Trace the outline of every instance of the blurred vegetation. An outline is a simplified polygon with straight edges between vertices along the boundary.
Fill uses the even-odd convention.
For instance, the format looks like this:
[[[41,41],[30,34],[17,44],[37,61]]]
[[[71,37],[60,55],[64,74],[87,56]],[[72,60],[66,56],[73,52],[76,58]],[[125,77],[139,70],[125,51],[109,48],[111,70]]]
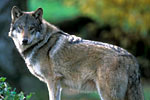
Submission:
[[[84,14],[83,15],[93,19],[99,23],[101,25],[109,24],[111,27],[120,27],[124,30],[122,31],[133,33],[139,33],[145,36],[147,36],[147,34],[150,34],[150,1],[148,0],[98,0],[100,1],[96,0],[39,0],[37,3],[37,0],[32,0],[28,2],[28,7],[30,10],[34,10],[38,8],[36,7],[40,7],[44,8],[44,17],[51,20],[58,21],[66,19],[71,17],[76,16],[80,14]]]
[[[12,89],[9,85],[9,84],[5,82],[6,78],[2,77],[0,77],[0,100],[30,100],[30,99],[32,95],[33,94],[30,94],[26,96],[25,96],[23,92],[17,93],[16,93],[15,89]]]
[[[148,0],[78,0],[80,1],[74,0],[64,0],[65,4],[66,5],[70,6],[75,5],[80,9],[81,13],[82,13],[97,21],[101,25],[109,24],[112,28],[113,27],[119,26],[120,27],[126,32],[137,33],[139,33],[145,36],[148,34],[150,34],[149,30],[150,28],[150,1]]]
[[[48,20],[52,22],[58,22],[62,21],[66,19],[72,18],[72,17],[77,15],[79,14],[79,10],[78,9],[77,10],[75,6],[68,7],[65,5],[62,4],[64,3],[60,0],[38,0],[38,3],[37,0],[31,0],[29,1],[28,2],[28,7],[29,11],[33,11],[39,7],[42,7],[44,10],[44,15],[43,17]]]

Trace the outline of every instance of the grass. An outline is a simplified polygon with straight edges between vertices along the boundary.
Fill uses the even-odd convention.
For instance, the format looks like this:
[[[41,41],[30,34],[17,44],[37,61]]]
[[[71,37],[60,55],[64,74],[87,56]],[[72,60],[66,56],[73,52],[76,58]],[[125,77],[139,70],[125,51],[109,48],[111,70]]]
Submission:
[[[95,92],[93,93],[87,93],[89,94],[84,93],[75,95],[68,95],[70,96],[66,95],[63,95],[62,100],[100,100],[99,95]],[[144,95],[145,99],[143,100],[150,100],[150,85],[146,84],[148,85],[144,85],[143,87],[144,89]]]
[[[144,94],[145,100],[150,100],[150,85],[144,85]]]

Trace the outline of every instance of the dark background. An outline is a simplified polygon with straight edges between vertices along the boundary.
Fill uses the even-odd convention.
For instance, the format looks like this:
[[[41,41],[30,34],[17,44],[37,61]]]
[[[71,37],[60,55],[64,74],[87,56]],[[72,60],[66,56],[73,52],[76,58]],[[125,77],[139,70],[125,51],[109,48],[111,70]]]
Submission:
[[[9,29],[10,27],[11,17],[10,13],[11,9],[14,5],[18,6],[19,8],[25,11],[31,11],[35,10],[39,7],[42,7],[44,10],[44,18],[64,31],[81,37],[87,39],[105,42],[113,44],[122,47],[126,49],[134,55],[135,55],[140,65],[141,70],[142,82],[144,89],[144,93],[146,100],[150,100],[150,40],[150,1],[146,0],[102,0],[81,0],[77,2],[77,0],[29,0],[31,1],[25,0],[1,0],[0,3],[0,76],[3,76],[7,78],[7,81],[12,87],[17,89],[17,91],[22,91],[26,94],[33,92],[32,100],[48,100],[48,92],[45,84],[41,82],[36,78],[32,75],[31,75],[26,66],[23,60],[16,49],[12,40],[8,36]],[[98,100],[99,96],[95,93],[83,94],[79,94],[73,91],[64,90],[63,96],[63,100],[71,99],[72,100],[78,99],[81,100]]]

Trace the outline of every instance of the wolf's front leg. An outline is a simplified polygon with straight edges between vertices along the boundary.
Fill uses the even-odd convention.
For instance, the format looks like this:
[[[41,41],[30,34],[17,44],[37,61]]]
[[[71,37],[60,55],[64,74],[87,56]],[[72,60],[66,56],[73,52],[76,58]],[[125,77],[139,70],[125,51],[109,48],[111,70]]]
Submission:
[[[61,100],[61,93],[62,89],[59,81],[57,84],[57,85],[56,98],[56,100]]]
[[[49,79],[48,81],[47,79],[47,84],[49,95],[49,100],[61,100],[61,91],[62,89],[59,81],[57,80],[53,80]]]

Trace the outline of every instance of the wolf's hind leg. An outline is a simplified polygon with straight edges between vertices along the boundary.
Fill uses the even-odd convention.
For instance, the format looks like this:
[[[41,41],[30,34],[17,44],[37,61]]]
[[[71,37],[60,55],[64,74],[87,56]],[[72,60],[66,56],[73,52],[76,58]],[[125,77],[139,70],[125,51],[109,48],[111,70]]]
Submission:
[[[122,74],[119,70],[115,71],[109,71],[105,70],[107,71],[100,71],[98,72],[98,76],[95,81],[97,89],[98,92],[101,97],[101,100],[125,100],[126,90],[127,92],[128,79],[127,74],[124,74],[127,72],[122,72]]]
[[[101,99],[102,100],[125,100],[125,97],[126,89],[122,91],[120,91],[120,89],[114,87],[113,89],[113,87],[105,86],[102,85],[97,82],[96,85],[98,93]]]
[[[103,93],[103,96],[102,94],[103,92],[100,88],[99,84],[98,83],[96,84],[98,95],[99,93],[100,99],[101,100],[110,100],[112,99],[108,97],[106,98]]]

